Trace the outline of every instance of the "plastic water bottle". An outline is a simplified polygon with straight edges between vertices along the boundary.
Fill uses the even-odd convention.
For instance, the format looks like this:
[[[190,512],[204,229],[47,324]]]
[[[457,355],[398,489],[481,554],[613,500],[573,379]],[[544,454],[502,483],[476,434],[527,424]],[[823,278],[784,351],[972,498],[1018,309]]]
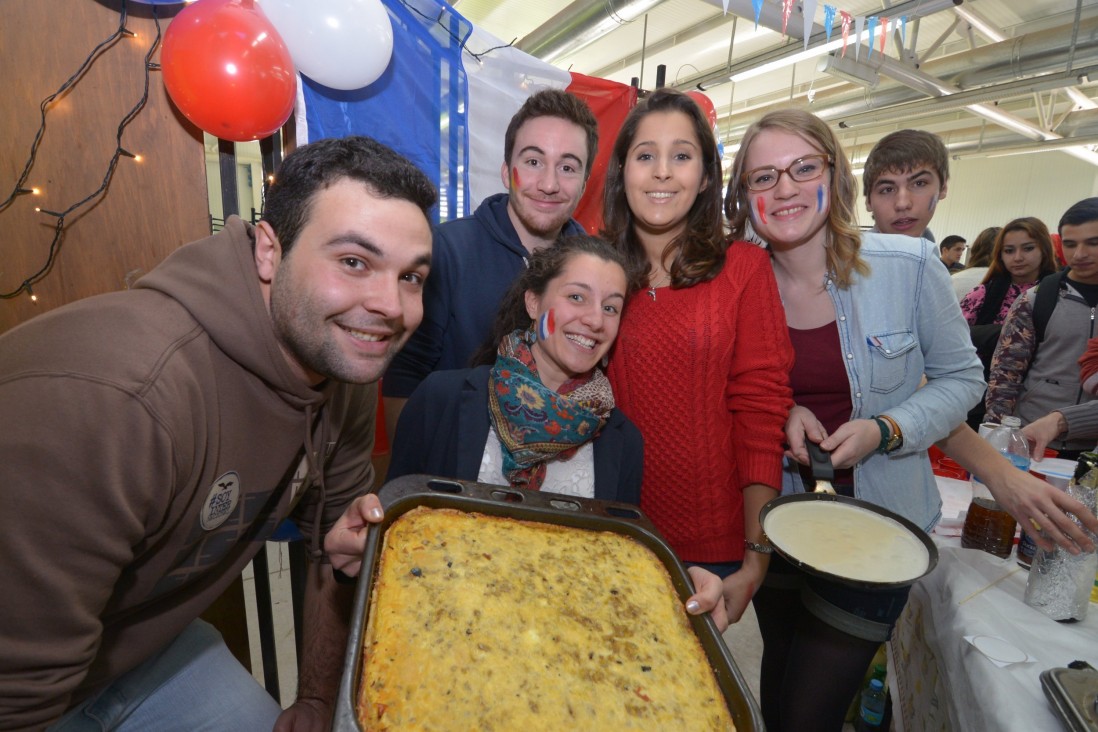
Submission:
[[[1067,622],[1084,620],[1088,611],[1091,589],[1098,570],[1098,555],[1094,551],[1073,555],[1058,546],[1050,551],[1039,549],[1033,562],[1023,601],[1054,620]],[[1093,512],[1098,508],[1098,453],[1084,453],[1079,457],[1074,476],[1065,491]],[[1084,529],[1092,541],[1098,538]],[[1072,516],[1073,520],[1082,527],[1077,517]]]
[[[973,474],[971,480],[973,495],[962,530],[961,545],[967,548],[981,549],[1001,558],[1010,556],[1017,525],[1013,517],[999,506],[986,486],[977,475]],[[1002,424],[990,432],[986,438],[990,444],[1020,469],[1028,472],[1030,464],[1030,454],[1028,442],[1022,433],[1020,418],[1009,416],[1003,418]]]
[[[862,692],[858,718],[855,728],[858,732],[873,732],[883,729],[883,719],[885,710],[886,698],[882,680],[878,678],[873,678]]]

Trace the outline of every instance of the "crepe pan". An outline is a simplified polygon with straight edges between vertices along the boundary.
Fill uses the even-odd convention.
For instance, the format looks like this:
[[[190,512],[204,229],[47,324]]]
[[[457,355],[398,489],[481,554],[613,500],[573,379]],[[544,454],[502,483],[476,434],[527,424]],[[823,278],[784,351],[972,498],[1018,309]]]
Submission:
[[[933,570],[939,559],[937,547],[925,531],[908,519],[876,504],[850,497],[836,494],[828,481],[834,476],[834,471],[828,454],[818,449],[816,445],[809,443],[810,453],[813,476],[817,479],[816,491],[780,496],[768,502],[760,511],[760,521],[765,537],[767,516],[785,506],[804,502],[825,501],[863,509],[892,520],[904,528],[924,546],[928,553],[928,563],[924,572],[917,576],[900,582],[881,582],[850,578],[827,572],[812,565],[812,557],[797,556],[768,536],[767,540],[784,559],[808,574],[842,585],[871,590],[882,590],[909,586]]]
[[[653,551],[667,570],[681,600],[685,602],[695,591],[684,567],[651,523],[635,505],[567,496],[423,475],[408,475],[386,483],[378,492],[385,514],[383,522],[369,526],[362,567],[357,585],[348,642],[332,729],[338,732],[357,732],[361,731],[355,711],[362,661],[362,639],[366,630],[372,584],[380,557],[384,533],[396,518],[417,507],[449,508],[495,516],[540,522],[595,531],[610,531],[628,536]],[[704,650],[737,729],[747,732],[763,730],[764,726],[759,708],[712,619],[707,615],[687,616]]]

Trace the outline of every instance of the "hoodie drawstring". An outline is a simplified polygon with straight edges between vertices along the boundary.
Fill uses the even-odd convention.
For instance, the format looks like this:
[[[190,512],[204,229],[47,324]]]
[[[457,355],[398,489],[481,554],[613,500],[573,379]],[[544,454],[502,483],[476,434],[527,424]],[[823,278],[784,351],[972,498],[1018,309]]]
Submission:
[[[308,404],[306,408],[306,420],[305,449],[307,465],[307,483],[315,485],[319,494],[313,519],[312,534],[310,538],[309,556],[314,563],[326,562],[327,558],[321,544],[320,528],[324,508],[326,501],[326,486],[324,481],[323,456],[318,461],[314,456],[314,449],[313,432],[315,425],[313,404]],[[320,445],[327,446],[328,422],[322,408],[320,415]]]

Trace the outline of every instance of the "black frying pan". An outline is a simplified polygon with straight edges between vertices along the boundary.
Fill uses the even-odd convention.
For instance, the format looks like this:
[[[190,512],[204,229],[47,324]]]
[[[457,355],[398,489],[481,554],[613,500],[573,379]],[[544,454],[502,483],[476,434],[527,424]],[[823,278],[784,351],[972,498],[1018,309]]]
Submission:
[[[844,585],[867,589],[881,589],[898,588],[910,585],[933,570],[938,561],[937,547],[925,531],[909,520],[883,507],[863,500],[835,494],[827,480],[835,476],[829,455],[813,444],[809,443],[811,460],[813,473],[818,485],[817,492],[790,494],[773,499],[764,506],[760,513],[760,522],[766,536],[766,520],[769,515],[787,505],[809,501],[829,501],[864,509],[892,520],[907,530],[928,550],[928,564],[926,570],[917,577],[899,582],[879,582],[850,578],[823,571],[812,565],[812,557],[797,557],[767,536],[767,540],[774,548],[776,552],[793,565],[812,575]]]

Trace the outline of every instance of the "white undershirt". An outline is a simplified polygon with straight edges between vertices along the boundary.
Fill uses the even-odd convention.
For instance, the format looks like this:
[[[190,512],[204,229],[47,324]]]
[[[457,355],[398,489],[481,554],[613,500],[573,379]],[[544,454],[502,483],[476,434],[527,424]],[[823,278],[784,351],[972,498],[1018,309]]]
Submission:
[[[583,498],[594,498],[594,467],[593,442],[589,441],[581,446],[573,457],[567,460],[551,460],[546,463],[546,475],[540,490]],[[493,427],[490,426],[478,476],[478,482],[496,485],[509,485],[509,480],[503,475],[502,468],[503,459],[501,443]]]

